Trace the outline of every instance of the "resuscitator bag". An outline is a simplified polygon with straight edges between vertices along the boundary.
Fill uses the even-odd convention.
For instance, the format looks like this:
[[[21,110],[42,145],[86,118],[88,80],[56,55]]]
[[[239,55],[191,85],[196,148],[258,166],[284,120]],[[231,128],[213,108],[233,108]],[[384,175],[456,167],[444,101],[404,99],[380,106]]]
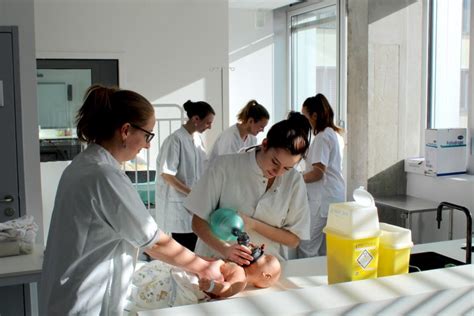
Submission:
[[[212,232],[220,239],[226,241],[237,240],[237,235],[233,232],[237,231],[241,232],[244,228],[244,223],[242,219],[238,214],[236,210],[228,208],[219,208],[214,211],[210,214],[209,221],[210,227]]]

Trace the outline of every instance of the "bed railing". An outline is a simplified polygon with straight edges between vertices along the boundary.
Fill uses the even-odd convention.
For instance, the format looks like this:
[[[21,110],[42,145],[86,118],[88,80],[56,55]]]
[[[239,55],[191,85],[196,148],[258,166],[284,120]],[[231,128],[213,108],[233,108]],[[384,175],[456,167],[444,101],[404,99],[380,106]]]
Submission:
[[[153,104],[155,109],[156,123],[154,129],[155,136],[151,143],[150,149],[141,151],[135,160],[124,164],[123,168],[132,181],[146,207],[150,210],[155,209],[155,218],[158,218],[155,204],[156,176],[156,160],[163,141],[172,133],[184,124],[184,112],[181,106],[174,104]]]

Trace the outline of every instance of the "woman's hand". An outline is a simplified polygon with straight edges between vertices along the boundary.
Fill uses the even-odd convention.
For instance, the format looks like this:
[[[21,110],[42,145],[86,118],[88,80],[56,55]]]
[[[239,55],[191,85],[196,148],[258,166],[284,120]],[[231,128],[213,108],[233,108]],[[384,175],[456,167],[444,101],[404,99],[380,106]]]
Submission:
[[[247,247],[236,243],[228,246],[224,254],[225,258],[239,265],[249,265],[253,258],[251,254],[251,250]]]

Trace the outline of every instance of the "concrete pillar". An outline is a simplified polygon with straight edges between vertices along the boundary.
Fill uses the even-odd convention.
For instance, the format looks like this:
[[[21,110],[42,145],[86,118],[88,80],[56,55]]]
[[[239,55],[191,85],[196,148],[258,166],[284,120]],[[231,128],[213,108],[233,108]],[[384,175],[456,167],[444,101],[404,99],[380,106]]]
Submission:
[[[368,43],[368,0],[347,0],[347,138],[347,157],[349,157],[347,165],[347,185],[348,199],[351,199],[351,195],[354,189],[362,185],[367,187],[368,171],[368,117]]]

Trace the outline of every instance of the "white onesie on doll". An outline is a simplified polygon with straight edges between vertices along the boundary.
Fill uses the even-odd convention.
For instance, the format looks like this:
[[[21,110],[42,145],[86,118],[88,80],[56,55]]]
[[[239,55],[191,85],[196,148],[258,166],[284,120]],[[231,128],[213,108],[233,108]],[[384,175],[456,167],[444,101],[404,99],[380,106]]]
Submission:
[[[193,304],[208,300],[209,296],[199,289],[199,280],[197,276],[157,260],[146,264],[134,273],[132,280],[132,288],[131,297],[137,307],[145,309],[154,309]]]

